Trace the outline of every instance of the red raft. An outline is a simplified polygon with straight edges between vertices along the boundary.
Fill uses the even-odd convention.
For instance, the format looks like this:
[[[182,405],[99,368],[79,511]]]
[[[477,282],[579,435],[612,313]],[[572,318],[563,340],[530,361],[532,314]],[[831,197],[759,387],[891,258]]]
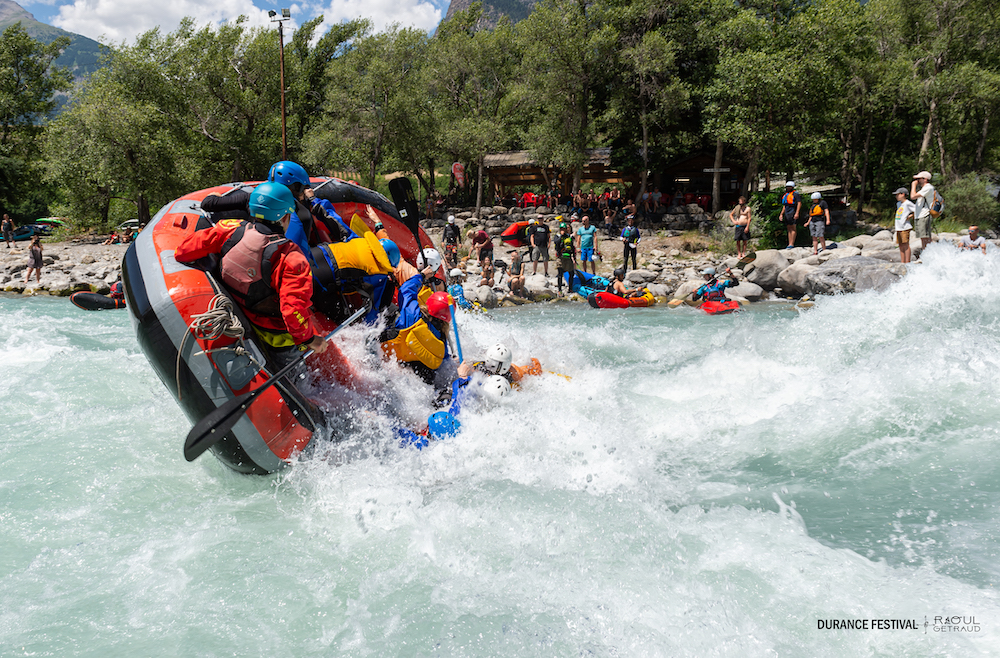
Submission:
[[[614,293],[604,291],[591,293],[588,297],[588,302],[592,308],[617,308],[646,307],[655,304],[655,298],[648,290],[644,290],[644,294],[640,296],[635,296],[626,298]]]
[[[220,194],[245,185],[239,183],[193,192],[164,206],[125,252],[122,268],[127,305],[140,347],[163,383],[191,421],[196,423],[225,402],[262,386],[279,368],[268,358],[239,308],[234,312],[248,330],[242,343],[246,352],[238,351],[238,339],[224,335],[215,339],[198,339],[192,327],[195,317],[208,311],[218,296],[231,298],[214,274],[214,263],[205,263],[202,270],[176,262],[173,256],[176,246],[193,231],[211,226],[211,220],[200,210],[200,201],[210,193]],[[270,473],[282,469],[295,454],[309,446],[316,428],[325,421],[320,411],[297,389],[289,377],[262,393],[228,434],[210,449],[228,467],[242,473]],[[315,196],[329,200],[347,223],[356,214],[372,229],[374,224],[367,216],[365,206],[371,204],[404,258],[413,263],[418,248],[414,236],[400,219],[396,209],[382,194],[336,179],[312,179]],[[310,358],[310,366],[343,385],[351,385],[351,367],[338,349]],[[337,325],[317,313],[322,328],[328,332]],[[421,228],[421,243],[428,246],[433,243]]]
[[[711,315],[728,314],[740,310],[741,306],[737,301],[727,299],[723,301],[705,301],[700,306],[701,310]]]
[[[510,246],[514,247],[527,246],[529,243],[526,233],[529,223],[528,221],[520,221],[512,224],[505,229],[500,235],[501,241]]]

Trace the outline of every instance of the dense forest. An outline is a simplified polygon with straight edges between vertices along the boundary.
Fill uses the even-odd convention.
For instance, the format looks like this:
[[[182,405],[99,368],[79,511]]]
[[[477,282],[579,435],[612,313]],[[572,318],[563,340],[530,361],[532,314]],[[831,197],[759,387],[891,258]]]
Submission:
[[[647,174],[691,152],[718,152],[749,167],[748,181],[765,171],[780,179],[794,171],[839,184],[867,210],[891,207],[890,192],[926,168],[949,198],[949,211],[983,224],[996,219],[998,206],[986,191],[989,178],[1000,169],[1000,88],[1000,10],[992,0],[541,0],[527,19],[481,30],[481,5],[456,14],[432,34],[400,26],[376,34],[365,20],[337,24],[321,34],[322,16],[301,26],[284,43],[288,156],[314,172],[355,171],[362,184],[374,187],[385,172],[410,171],[426,194],[437,184],[430,172],[447,171],[452,162],[465,162],[475,199],[483,155],[498,150],[529,149],[538,161],[552,163],[573,177],[589,147],[611,146],[613,167],[640,175],[640,191]],[[0,206],[22,220],[51,213],[68,216],[79,226],[105,226],[130,216],[145,220],[163,203],[190,190],[233,180],[260,179],[283,152],[278,35],[275,30],[248,28],[243,20],[201,29],[188,19],[173,32],[148,31],[132,43],[109,46],[103,67],[71,91],[72,103],[51,119],[53,94],[71,89],[71,76],[51,64],[66,42],[40,44],[15,25],[3,32],[0,53]]]

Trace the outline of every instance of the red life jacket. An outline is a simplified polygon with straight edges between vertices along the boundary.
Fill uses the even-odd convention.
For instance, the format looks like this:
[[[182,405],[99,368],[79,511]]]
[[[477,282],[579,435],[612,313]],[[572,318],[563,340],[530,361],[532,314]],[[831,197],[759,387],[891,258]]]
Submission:
[[[224,282],[241,306],[255,314],[272,317],[281,317],[278,295],[271,285],[270,281],[273,268],[272,259],[281,246],[289,241],[281,235],[260,232],[254,223],[245,222],[226,240],[221,249],[220,271]]]

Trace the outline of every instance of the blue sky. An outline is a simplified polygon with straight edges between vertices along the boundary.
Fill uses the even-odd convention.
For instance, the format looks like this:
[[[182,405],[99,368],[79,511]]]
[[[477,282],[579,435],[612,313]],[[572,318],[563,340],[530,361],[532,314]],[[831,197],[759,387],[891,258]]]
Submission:
[[[199,24],[217,23],[246,14],[252,25],[268,25],[267,9],[291,9],[292,20],[286,25],[292,28],[322,13],[329,24],[358,17],[370,18],[378,30],[394,23],[433,31],[447,10],[449,0],[318,0],[311,2],[265,4],[251,0],[171,0],[156,2],[145,0],[15,0],[39,21],[104,42],[132,42],[136,36],[158,25],[164,32],[173,31],[184,16],[193,16]]]

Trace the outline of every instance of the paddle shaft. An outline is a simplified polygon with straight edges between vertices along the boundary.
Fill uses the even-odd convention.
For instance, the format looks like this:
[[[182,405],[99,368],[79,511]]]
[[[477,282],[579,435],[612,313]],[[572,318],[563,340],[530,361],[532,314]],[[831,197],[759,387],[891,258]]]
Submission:
[[[184,455],[187,461],[192,461],[221,440],[244,414],[248,408],[259,396],[314,353],[313,348],[304,352],[266,381],[261,387],[230,400],[210,413],[192,428],[186,438],[184,446]],[[339,331],[353,323],[367,312],[368,308],[361,308],[326,336],[326,340],[332,339]]]

